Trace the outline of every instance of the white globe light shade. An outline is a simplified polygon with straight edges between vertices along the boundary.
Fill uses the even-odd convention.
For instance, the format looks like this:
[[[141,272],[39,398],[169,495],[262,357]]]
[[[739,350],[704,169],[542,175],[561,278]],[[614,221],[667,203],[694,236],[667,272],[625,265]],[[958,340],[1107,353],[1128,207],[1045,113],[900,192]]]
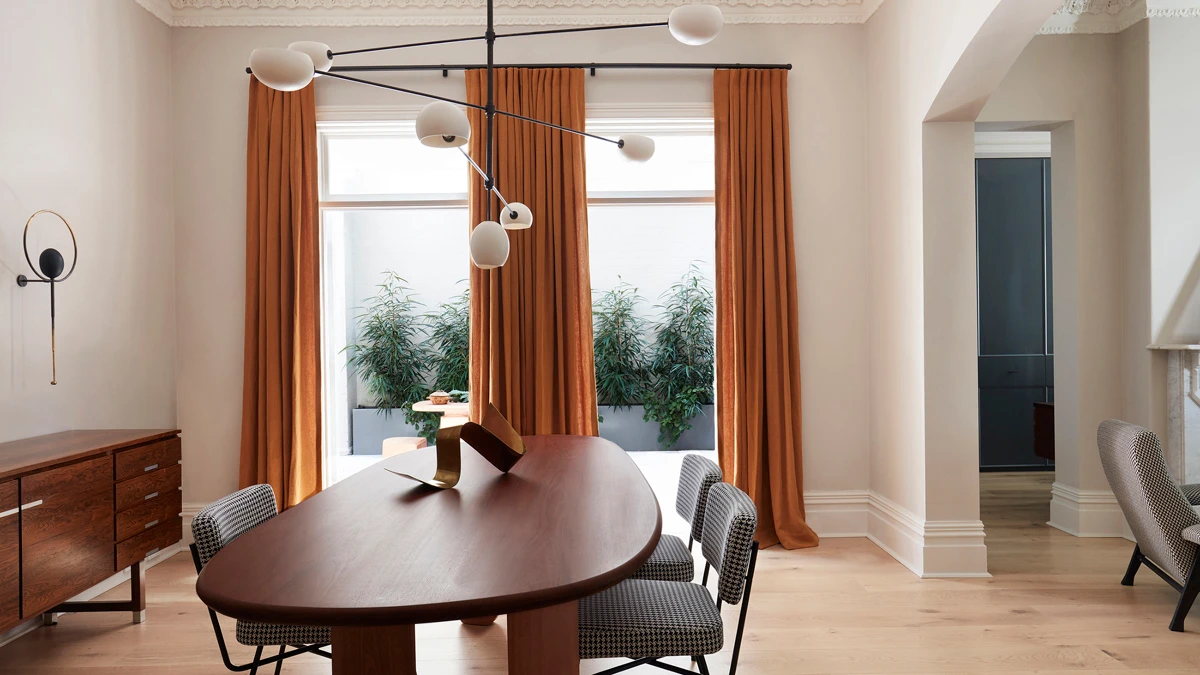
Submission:
[[[278,48],[260,48],[254,50],[250,57],[250,68],[255,77],[266,86],[279,91],[294,91],[302,89],[310,83],[314,75],[314,67],[312,59],[304,52]]]
[[[298,41],[288,45],[289,50],[302,52],[308,55],[312,61],[315,71],[328,71],[332,65],[333,59],[330,55],[330,50],[329,46],[323,43],[312,41]]]
[[[620,138],[620,151],[627,160],[634,162],[645,162],[653,157],[655,149],[655,144],[653,139],[646,136],[638,135],[627,135]]]
[[[503,227],[508,230],[512,230],[527,229],[531,227],[533,220],[533,215],[529,207],[519,202],[510,202],[507,208],[502,209],[500,221]]]
[[[417,117],[415,125],[416,134],[422,144],[430,147],[445,148],[461,147],[468,143],[471,133],[471,129],[467,116],[459,107],[444,101],[434,101],[423,108]]]
[[[700,4],[678,6],[671,12],[668,22],[668,27],[672,35],[681,43],[696,46],[705,44],[713,40],[719,33],[723,25],[723,18],[721,10],[717,6]]]
[[[474,228],[470,236],[470,254],[473,263],[480,269],[491,269],[502,266],[506,262],[509,255],[510,245],[507,232],[497,221],[483,221]]]

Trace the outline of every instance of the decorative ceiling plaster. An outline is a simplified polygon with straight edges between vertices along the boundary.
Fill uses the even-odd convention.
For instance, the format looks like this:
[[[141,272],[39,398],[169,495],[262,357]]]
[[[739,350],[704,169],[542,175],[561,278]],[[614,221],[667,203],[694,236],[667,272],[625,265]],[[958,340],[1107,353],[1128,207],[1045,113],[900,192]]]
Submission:
[[[168,25],[179,27],[234,26],[438,26],[484,25],[486,0],[135,0]],[[495,0],[497,25],[598,25],[645,21],[650,17],[664,18],[671,8],[685,4],[688,0]],[[721,0],[715,3],[723,9],[727,24],[833,24],[865,22],[884,0]]]
[[[1200,0],[1066,0],[1063,5],[1040,30],[1041,34],[1095,34],[1118,33],[1146,18],[1165,17],[1200,17]]]

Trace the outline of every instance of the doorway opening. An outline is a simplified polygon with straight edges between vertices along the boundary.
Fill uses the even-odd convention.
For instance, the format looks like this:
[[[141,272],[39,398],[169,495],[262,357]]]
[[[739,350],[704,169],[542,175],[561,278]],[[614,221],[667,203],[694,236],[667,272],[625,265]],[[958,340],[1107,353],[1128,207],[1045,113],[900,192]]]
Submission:
[[[1021,527],[1050,521],[1051,492],[1054,481],[1054,376],[1053,255],[1050,138],[1049,131],[976,131],[976,209],[980,513],[990,537],[1003,534],[1006,527]]]

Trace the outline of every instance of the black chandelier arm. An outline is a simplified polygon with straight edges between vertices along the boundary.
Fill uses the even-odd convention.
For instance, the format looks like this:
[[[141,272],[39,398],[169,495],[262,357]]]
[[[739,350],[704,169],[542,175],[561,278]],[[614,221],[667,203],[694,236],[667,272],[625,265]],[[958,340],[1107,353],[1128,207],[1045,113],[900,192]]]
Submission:
[[[384,84],[327,71],[315,71],[321,75],[326,76],[367,85],[375,87],[409,94],[425,98],[442,101],[482,111],[486,111],[486,107],[481,105],[474,104],[442,96],[405,88]]]
[[[434,40],[376,47],[342,51],[336,52],[330,50],[329,55],[331,58],[341,56],[409,48],[476,41],[482,41],[486,39],[485,35],[473,36]]]
[[[358,54],[404,49],[409,48],[487,40],[487,35],[479,35],[417,42],[341,51],[329,51],[330,58]],[[495,39],[518,37],[612,30],[667,26],[668,22],[658,22],[620,25],[594,26],[560,29],[554,29],[508,33],[499,33],[494,35]]]
[[[495,114],[504,116],[551,128],[561,131],[570,133],[611,143],[620,147],[624,146],[622,141],[586,132],[528,117],[513,113],[500,110],[495,110]]]
[[[546,35],[602,31],[656,27],[663,27],[669,24],[665,21],[633,24],[575,27],[576,28],[553,29],[496,34],[496,38],[507,38]]]

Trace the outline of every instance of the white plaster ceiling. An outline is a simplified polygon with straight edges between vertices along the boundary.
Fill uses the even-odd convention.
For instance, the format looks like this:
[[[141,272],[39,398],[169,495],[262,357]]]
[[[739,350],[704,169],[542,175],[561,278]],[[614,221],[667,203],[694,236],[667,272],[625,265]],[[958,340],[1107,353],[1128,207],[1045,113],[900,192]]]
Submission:
[[[267,26],[478,25],[483,23],[486,0],[135,0],[171,26]],[[515,25],[581,25],[644,21],[648,18],[665,18],[672,7],[688,4],[689,0],[495,0],[496,23]],[[727,23],[752,23],[785,24],[808,23],[824,24],[865,22],[884,0],[706,0],[723,8]]]
[[[1043,27],[1041,34],[1091,34],[1118,33],[1146,18],[1159,17],[1200,17],[1200,0],[1066,0],[1063,5]]]
[[[135,0],[159,18],[171,26],[316,26],[481,25],[487,0]],[[671,8],[693,0],[495,0],[498,25],[580,25],[628,22],[665,17]],[[1117,33],[1147,17],[1200,17],[1200,0],[1065,0],[1063,5],[1041,30],[1042,34]],[[723,8],[727,23],[794,24],[865,23],[884,0],[706,0]]]

